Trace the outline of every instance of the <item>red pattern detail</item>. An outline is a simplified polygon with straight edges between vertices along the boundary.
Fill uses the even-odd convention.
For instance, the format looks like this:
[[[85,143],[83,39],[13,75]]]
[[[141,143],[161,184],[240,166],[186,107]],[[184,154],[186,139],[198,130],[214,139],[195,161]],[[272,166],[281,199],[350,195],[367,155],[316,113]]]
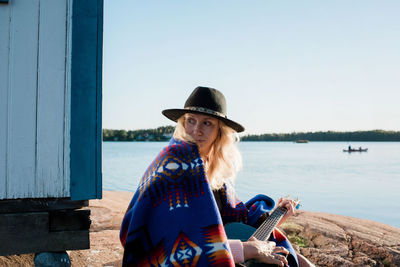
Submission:
[[[164,170],[161,175],[157,172],[161,166],[164,167],[170,162],[175,162],[178,164],[185,164],[190,166],[190,161],[199,161],[198,156],[193,150],[185,150],[190,147],[184,143],[183,146],[179,145],[172,145],[163,149],[148,168],[141,179],[139,190],[139,201],[146,197],[150,197],[154,208],[167,201],[170,209],[171,210],[177,207],[189,207],[189,198],[194,196],[198,197],[205,194],[203,188],[206,182],[202,165],[197,165],[197,167],[190,170],[188,174],[190,179],[186,179],[181,175],[188,170],[180,169],[174,171]],[[181,158],[187,160],[187,162],[183,161]]]
[[[163,264],[165,264],[166,260],[166,255],[165,250],[163,245],[159,245],[155,250],[152,256],[149,260],[150,266],[159,266]]]
[[[287,239],[286,237],[279,229],[275,228],[274,228],[273,232],[274,238],[275,238],[277,242],[281,242],[286,240]]]
[[[121,227],[120,239],[122,246],[125,246],[127,237],[128,229],[129,228],[122,229]]]
[[[235,266],[231,255],[228,249],[222,246],[218,248],[220,249],[215,248],[209,252],[207,252],[207,256],[209,260],[210,266]],[[204,236],[206,243],[212,246],[215,244],[219,244],[224,243],[227,247],[227,240],[224,228],[222,225],[215,225],[208,227],[204,228]]]

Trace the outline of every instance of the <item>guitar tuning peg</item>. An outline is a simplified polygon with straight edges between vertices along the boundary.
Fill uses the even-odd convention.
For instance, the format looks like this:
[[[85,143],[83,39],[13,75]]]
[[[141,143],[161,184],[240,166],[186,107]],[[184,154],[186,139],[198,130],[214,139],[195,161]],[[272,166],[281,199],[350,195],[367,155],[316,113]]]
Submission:
[[[300,205],[301,200],[297,201],[296,202],[296,207],[294,208],[299,209],[301,207],[301,203]]]

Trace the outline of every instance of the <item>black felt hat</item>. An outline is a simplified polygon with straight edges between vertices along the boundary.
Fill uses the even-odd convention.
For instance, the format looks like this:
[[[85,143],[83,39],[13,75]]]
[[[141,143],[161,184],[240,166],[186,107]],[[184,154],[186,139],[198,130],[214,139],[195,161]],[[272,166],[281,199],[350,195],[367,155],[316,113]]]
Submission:
[[[205,87],[196,87],[186,101],[183,109],[167,109],[162,111],[162,114],[168,118],[176,122],[180,117],[186,113],[196,113],[208,115],[216,118],[222,120],[225,124],[233,129],[237,132],[242,132],[245,130],[243,126],[227,118],[226,105],[226,101],[224,95],[219,91],[213,88]]]

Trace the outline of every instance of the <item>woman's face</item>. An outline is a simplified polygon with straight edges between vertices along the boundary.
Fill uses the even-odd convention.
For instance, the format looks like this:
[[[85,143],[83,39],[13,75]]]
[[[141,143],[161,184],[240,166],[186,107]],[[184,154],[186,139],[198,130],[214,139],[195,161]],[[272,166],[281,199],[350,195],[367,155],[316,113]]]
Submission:
[[[191,113],[187,113],[185,116],[185,122],[184,124],[185,132],[191,136],[196,142],[198,146],[199,150],[201,156],[207,156],[210,150],[213,143],[217,137],[219,132],[219,120],[213,117],[205,115]]]

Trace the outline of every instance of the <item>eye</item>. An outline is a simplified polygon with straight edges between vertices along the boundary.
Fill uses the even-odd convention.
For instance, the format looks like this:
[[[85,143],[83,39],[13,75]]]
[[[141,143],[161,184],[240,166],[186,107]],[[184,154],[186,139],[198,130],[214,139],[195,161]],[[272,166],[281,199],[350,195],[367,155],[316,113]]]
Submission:
[[[189,124],[195,124],[195,120],[192,118],[188,118],[187,121]]]
[[[212,122],[210,121],[206,121],[205,120],[204,125],[209,126],[213,125],[212,124]]]

